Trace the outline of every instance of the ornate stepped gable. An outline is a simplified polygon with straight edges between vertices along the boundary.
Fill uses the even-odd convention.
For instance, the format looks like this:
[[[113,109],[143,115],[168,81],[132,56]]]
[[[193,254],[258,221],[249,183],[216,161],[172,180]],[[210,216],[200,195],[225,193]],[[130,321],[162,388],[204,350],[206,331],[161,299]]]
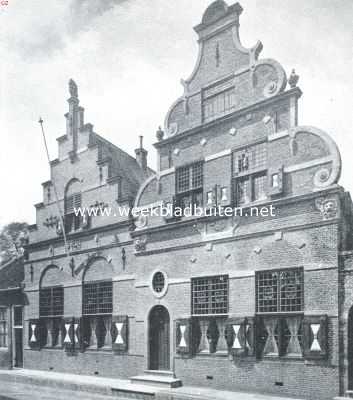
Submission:
[[[299,77],[292,69],[288,82],[283,67],[275,60],[258,58],[263,46],[260,42],[248,50],[242,46],[239,37],[239,18],[243,8],[238,3],[229,6],[222,0],[216,0],[206,9],[201,23],[194,28],[199,38],[199,54],[194,71],[188,79],[182,81],[184,93],[170,108],[166,116],[164,130],[158,129],[156,146],[160,163],[157,175],[149,177],[140,188],[135,201],[137,207],[173,203],[178,193],[178,172],[197,161],[203,163],[202,184],[198,189],[203,206],[219,204],[223,206],[236,205],[234,190],[237,178],[261,172],[266,194],[261,200],[265,201],[310,193],[332,187],[339,181],[341,170],[341,158],[337,146],[330,136],[319,129],[309,126],[297,126],[298,102],[301,92],[297,85]],[[142,228],[165,223],[160,219],[144,221]],[[239,160],[242,156],[249,163],[243,171],[239,169]]]
[[[259,40],[251,49],[246,49],[241,45],[239,37],[239,17],[243,10],[239,3],[229,6],[222,0],[217,0],[208,7],[203,16],[201,23],[194,28],[198,35],[199,47],[199,54],[194,70],[188,79],[180,81],[184,88],[184,93],[171,107],[167,114],[165,121],[165,131],[168,137],[178,134],[199,125],[213,118],[209,114],[206,103],[201,111],[199,105],[208,98],[213,98],[222,92],[228,96],[228,109],[224,113],[236,111],[267,98],[274,96],[284,91],[287,81],[285,72],[282,66],[273,59],[258,59],[263,46]]]

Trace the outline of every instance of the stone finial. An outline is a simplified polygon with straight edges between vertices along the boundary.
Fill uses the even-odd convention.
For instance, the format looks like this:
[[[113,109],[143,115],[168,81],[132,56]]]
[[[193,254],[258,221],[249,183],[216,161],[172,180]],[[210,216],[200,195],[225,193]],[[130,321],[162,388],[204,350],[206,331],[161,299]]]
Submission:
[[[298,76],[295,72],[295,69],[292,69],[291,74],[289,78],[288,82],[290,86],[290,88],[294,88],[296,87],[299,80],[299,74]]]
[[[156,136],[158,141],[164,140],[163,139],[164,135],[164,131],[161,128],[161,126],[159,126],[157,131],[156,132]]]
[[[78,96],[78,87],[74,80],[72,79],[70,79],[69,82],[69,92],[71,97],[73,97],[77,98]]]

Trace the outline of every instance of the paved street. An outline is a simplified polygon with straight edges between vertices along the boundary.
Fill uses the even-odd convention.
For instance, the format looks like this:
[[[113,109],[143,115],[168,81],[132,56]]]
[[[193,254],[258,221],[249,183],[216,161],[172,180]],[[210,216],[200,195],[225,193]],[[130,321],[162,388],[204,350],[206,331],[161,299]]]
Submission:
[[[115,396],[114,397],[91,393],[65,390],[58,388],[53,388],[10,382],[0,382],[0,400],[66,400],[75,398],[75,400],[119,400],[119,397]]]
[[[141,393],[150,394],[155,394],[158,399],[178,400],[182,399],[213,400],[295,400],[297,399],[281,396],[275,396],[257,393],[235,392],[225,391],[204,387],[183,386],[173,389],[166,389],[155,387],[130,383],[130,381],[126,380],[80,375],[67,374],[63,373],[20,369],[22,370],[0,370],[0,400],[67,400],[73,398],[76,400],[124,400],[127,398],[141,398]],[[111,397],[111,387],[115,390],[120,390],[120,394],[116,393]]]

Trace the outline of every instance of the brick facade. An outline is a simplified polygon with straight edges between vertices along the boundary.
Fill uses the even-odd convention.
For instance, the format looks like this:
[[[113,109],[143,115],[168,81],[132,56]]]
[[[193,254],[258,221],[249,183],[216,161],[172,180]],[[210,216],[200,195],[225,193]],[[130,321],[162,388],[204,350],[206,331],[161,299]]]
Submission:
[[[60,157],[51,163],[51,181],[43,183],[44,201],[37,205],[37,222],[31,228],[28,260],[25,267],[25,290],[28,301],[25,311],[24,366],[28,368],[127,378],[151,368],[151,311],[158,305],[166,308],[170,318],[168,333],[170,368],[186,384],[228,389],[258,391],[314,399],[327,399],[344,392],[348,385],[347,331],[348,315],[352,303],[351,292],[351,199],[338,184],[341,164],[338,148],[327,134],[316,128],[297,125],[298,101],[301,95],[295,74],[290,75],[288,90],[286,73],[278,61],[258,58],[262,48],[260,41],[251,49],[243,48],[239,40],[239,19],[242,9],[238,3],[228,7],[223,0],[217,0],[207,8],[199,25],[195,29],[199,37],[200,54],[193,73],[183,83],[184,93],[171,107],[166,116],[164,130],[157,132],[158,172],[146,168],[142,146],[136,151],[137,161],[95,133],[91,124],[84,124],[75,83],[71,82],[66,135],[58,139]],[[62,213],[71,181],[80,189],[82,206],[89,207],[99,202],[109,207],[133,204],[141,210],[178,201],[177,184],[178,168],[202,162],[202,203],[206,208],[208,200],[226,206],[236,206],[238,179],[253,179],[247,188],[253,201],[243,201],[245,213],[253,206],[275,208],[274,215],[253,216],[164,218],[160,216],[137,217],[134,224],[131,217],[91,217],[89,225],[67,233],[70,255],[66,255],[54,193],[48,198],[48,189],[55,184]],[[304,294],[297,312],[260,314],[257,305],[256,275],[263,271],[291,271],[302,267]],[[112,343],[109,348],[94,348],[84,342],[83,285],[101,280],[112,281]],[[53,348],[31,341],[32,324],[40,324],[40,290],[46,286],[64,288],[64,311],[60,318],[67,324],[77,324],[77,345],[73,334],[66,345],[64,339]],[[223,315],[192,316],[192,278],[228,275],[227,312]],[[233,349],[236,336],[221,337],[225,324],[231,329],[253,327],[253,341],[242,345],[247,355],[241,357]],[[209,343],[214,340],[214,348],[229,340],[223,351],[199,351],[204,323]],[[152,279],[158,270],[164,274],[164,288],[160,294],[152,289]],[[289,301],[299,286],[298,281],[282,286],[284,299]],[[255,162],[252,157],[264,157],[264,165],[248,173],[249,163]],[[261,176],[264,196],[257,197],[255,178]],[[265,354],[267,347],[283,341],[277,353]],[[266,149],[258,156],[248,156],[259,145]],[[291,345],[301,350],[295,356],[285,353]],[[213,339],[210,325],[216,323],[219,338]],[[116,347],[120,333],[128,346]],[[114,321],[128,321],[121,332]],[[244,164],[237,164],[242,150],[245,158]],[[272,334],[268,320],[276,319]],[[266,288],[266,299],[272,298],[271,289]],[[236,173],[237,165],[245,170]]]

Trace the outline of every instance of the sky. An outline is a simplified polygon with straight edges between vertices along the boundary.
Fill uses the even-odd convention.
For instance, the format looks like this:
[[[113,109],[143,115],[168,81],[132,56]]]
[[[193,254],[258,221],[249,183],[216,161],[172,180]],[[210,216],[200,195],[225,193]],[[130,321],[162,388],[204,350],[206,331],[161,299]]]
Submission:
[[[49,170],[38,120],[39,116],[43,117],[51,160],[57,157],[57,138],[66,132],[64,115],[68,109],[68,80],[72,78],[78,83],[80,103],[85,109],[85,121],[93,124],[96,132],[131,154],[138,145],[138,136],[143,135],[151,168],[156,167],[156,154],[152,144],[156,141],[155,132],[162,125],[170,104],[183,93],[180,79],[189,77],[197,58],[197,37],[192,28],[199,23],[209,0],[9,0],[7,5],[0,6],[0,171],[1,192],[0,201],[0,226],[13,221],[25,221],[35,223],[35,204],[42,201],[42,182],[49,180]],[[339,146],[344,164],[340,184],[353,193],[353,156],[353,131],[353,0],[242,0],[243,13],[240,18],[240,38],[245,47],[252,47],[259,38],[265,47],[259,57],[276,59],[283,65],[288,75],[293,67],[300,76],[299,85],[303,92],[299,105],[299,125],[314,125],[330,134]]]

